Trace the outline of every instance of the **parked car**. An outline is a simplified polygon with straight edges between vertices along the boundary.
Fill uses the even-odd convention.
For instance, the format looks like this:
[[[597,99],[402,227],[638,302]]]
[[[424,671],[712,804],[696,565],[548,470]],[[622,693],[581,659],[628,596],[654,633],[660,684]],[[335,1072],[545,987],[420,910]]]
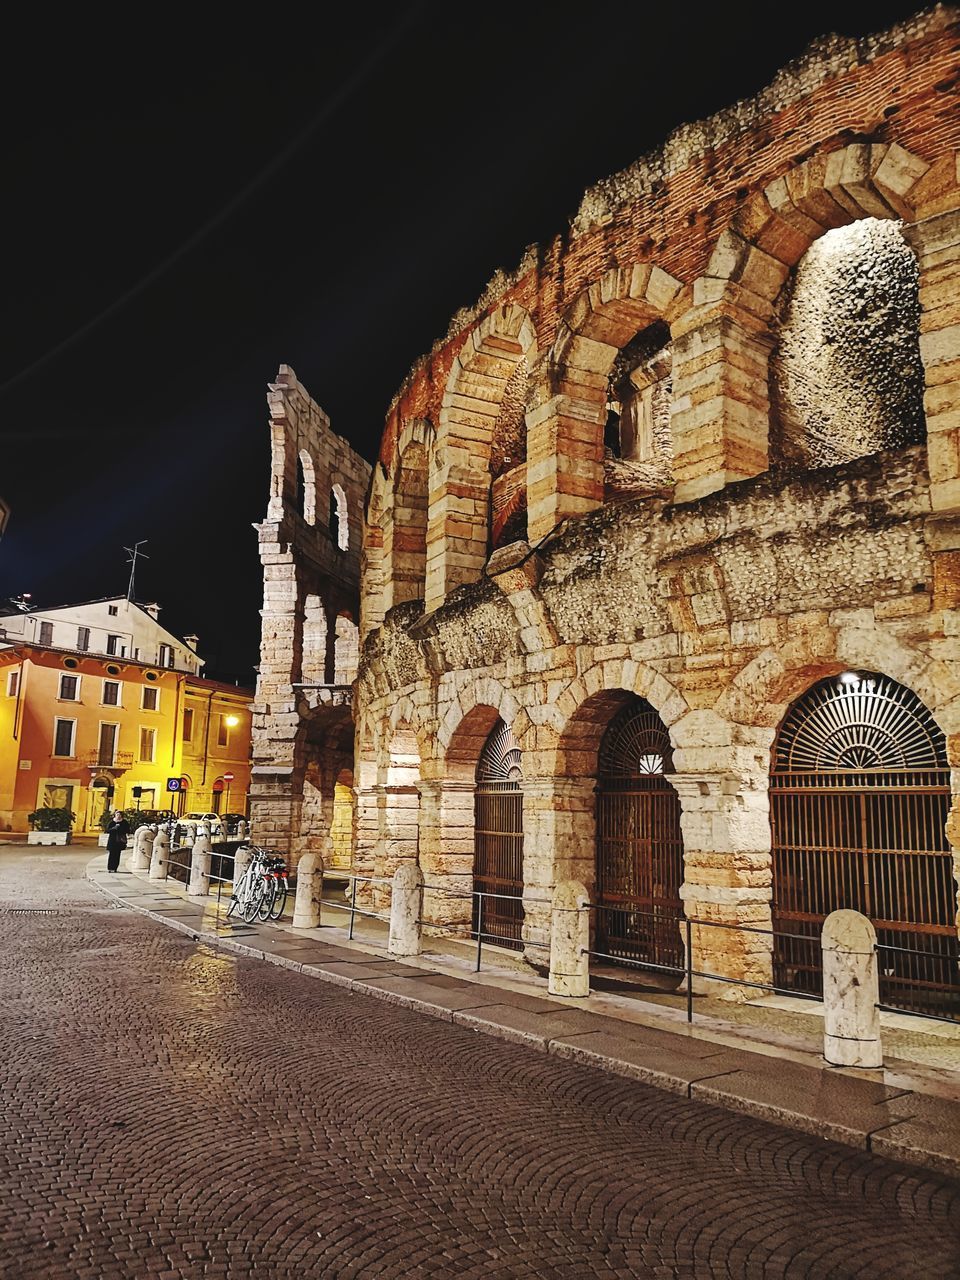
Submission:
[[[208,827],[212,838],[224,838],[224,829],[220,814],[212,812],[191,812],[183,815],[178,819],[178,828],[184,828],[187,823],[205,823]]]
[[[236,835],[239,822],[242,821],[247,823],[248,821],[246,814],[237,812],[232,812],[220,815],[228,836],[232,836]]]

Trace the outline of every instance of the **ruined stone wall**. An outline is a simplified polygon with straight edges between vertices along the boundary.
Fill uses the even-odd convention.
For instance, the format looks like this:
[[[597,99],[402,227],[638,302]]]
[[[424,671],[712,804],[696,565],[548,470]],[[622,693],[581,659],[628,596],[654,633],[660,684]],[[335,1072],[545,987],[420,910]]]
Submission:
[[[567,235],[529,253],[515,274],[496,277],[476,308],[455,315],[448,336],[415,366],[389,410],[365,524],[363,645],[357,691],[356,861],[380,876],[414,856],[426,874],[428,919],[467,926],[474,846],[471,753],[500,717],[511,729],[522,755],[525,939],[531,954],[547,940],[549,890],[567,876],[594,886],[596,752],[606,725],[632,695],[648,700],[668,728],[682,817],[685,910],[699,921],[769,927],[772,884],[768,787],[773,736],[791,701],[820,679],[846,670],[882,672],[912,689],[934,713],[960,765],[960,172],[958,14],[938,8],[874,39],[822,41],[755,99],[673,135],[662,151],[589,191]],[[398,463],[413,440],[423,449],[428,479],[422,591],[382,537],[403,494]],[[650,390],[657,448],[644,479],[604,451],[604,428],[632,387]],[[762,981],[770,976],[769,937],[697,926],[693,945],[705,969]],[[504,428],[525,385],[525,504],[506,482]],[[848,254],[823,288],[827,232],[849,227]],[[404,581],[403,603],[390,608],[398,570]],[[811,299],[822,339],[812,342]]]
[[[324,761],[325,729],[340,727],[342,699],[335,712],[325,704],[308,705],[302,687],[351,683],[356,673],[362,519],[371,467],[331,430],[330,421],[286,365],[268,390],[271,442],[271,481],[267,517],[257,528],[264,579],[260,662],[253,716],[253,767],[250,811],[256,839],[294,855],[328,829],[326,810],[333,804],[333,777],[351,758]]]

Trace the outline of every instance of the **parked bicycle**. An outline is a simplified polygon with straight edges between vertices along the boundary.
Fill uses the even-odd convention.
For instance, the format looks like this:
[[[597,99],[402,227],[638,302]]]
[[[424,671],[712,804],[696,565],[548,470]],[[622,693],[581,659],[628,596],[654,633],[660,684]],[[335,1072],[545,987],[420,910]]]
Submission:
[[[278,920],[282,917],[289,891],[288,874],[284,857],[258,846],[252,846],[250,862],[239,881],[235,882],[227,916],[239,914],[247,924],[257,919],[265,922],[270,919]]]

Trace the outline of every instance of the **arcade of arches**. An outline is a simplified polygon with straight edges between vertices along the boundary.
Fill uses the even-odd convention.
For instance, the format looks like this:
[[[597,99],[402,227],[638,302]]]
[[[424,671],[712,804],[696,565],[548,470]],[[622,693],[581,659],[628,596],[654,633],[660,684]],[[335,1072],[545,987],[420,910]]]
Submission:
[[[757,98],[677,133],[661,150],[588,190],[568,229],[498,276],[411,370],[390,406],[363,508],[362,549],[293,514],[306,394],[288,378],[273,397],[273,512],[262,536],[267,593],[264,652],[288,634],[295,662],[261,666],[264,812],[298,852],[296,820],[280,803],[305,766],[295,749],[301,725],[340,698],[356,725],[353,756],[323,768],[322,823],[332,823],[338,778],[353,768],[353,869],[386,878],[406,859],[421,865],[427,924],[485,936],[543,966],[554,886],[567,879],[584,884],[594,905],[592,950],[607,963],[674,966],[683,960],[687,925],[697,971],[809,993],[820,982],[814,937],[826,912],[850,904],[874,918],[882,945],[885,999],[930,1010],[957,1003],[957,903],[960,827],[960,581],[960,115],[943,109],[959,38],[955,12],[939,7],[869,39],[824,39]],[[329,616],[360,617],[355,683],[327,686],[335,661],[297,694],[308,590],[322,598]],[[329,486],[318,466],[301,483],[307,505]]]

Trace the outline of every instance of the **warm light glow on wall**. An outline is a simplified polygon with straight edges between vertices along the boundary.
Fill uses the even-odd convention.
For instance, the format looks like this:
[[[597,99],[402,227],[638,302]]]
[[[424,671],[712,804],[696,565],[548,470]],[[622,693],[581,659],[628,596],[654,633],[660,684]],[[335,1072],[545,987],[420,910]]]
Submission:
[[[230,727],[236,727],[239,723],[239,717],[235,715],[229,715],[225,717],[225,724]]]

